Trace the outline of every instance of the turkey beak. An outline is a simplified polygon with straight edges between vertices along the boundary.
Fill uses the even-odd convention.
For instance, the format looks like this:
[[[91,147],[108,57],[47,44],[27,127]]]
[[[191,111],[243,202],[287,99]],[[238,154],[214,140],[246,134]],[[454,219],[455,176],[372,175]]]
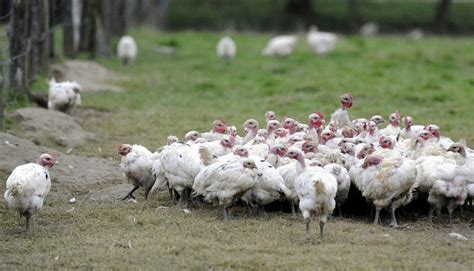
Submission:
[[[59,162],[60,161],[56,160],[54,162],[55,165],[59,164]]]

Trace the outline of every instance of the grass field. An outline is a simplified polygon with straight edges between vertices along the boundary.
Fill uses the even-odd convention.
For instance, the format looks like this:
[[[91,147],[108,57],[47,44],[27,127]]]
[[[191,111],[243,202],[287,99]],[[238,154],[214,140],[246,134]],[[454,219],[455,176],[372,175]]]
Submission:
[[[253,117],[262,122],[265,110],[275,110],[279,117],[290,116],[303,121],[310,112],[321,111],[327,116],[337,108],[339,94],[350,90],[356,99],[350,113],[351,117],[369,117],[374,114],[386,116],[396,110],[413,117],[415,124],[434,123],[440,125],[442,133],[455,139],[465,138],[472,147],[474,140],[471,111],[474,100],[474,47],[472,38],[449,38],[431,37],[418,41],[396,36],[388,36],[366,39],[355,37],[342,38],[333,54],[320,58],[313,56],[304,42],[300,42],[296,53],[287,59],[264,58],[259,54],[270,34],[244,33],[233,35],[238,45],[238,57],[229,66],[218,60],[214,53],[219,34],[190,32],[156,33],[146,29],[132,31],[139,45],[139,57],[132,67],[124,68],[114,59],[100,59],[100,63],[127,78],[117,83],[128,90],[121,93],[103,92],[83,95],[83,110],[98,110],[94,117],[78,113],[77,117],[86,129],[101,135],[102,139],[76,150],[83,155],[111,157],[119,163],[116,149],[119,143],[140,143],[153,150],[162,145],[169,133],[182,137],[187,130],[209,131],[212,120],[222,117],[239,128],[245,119]],[[25,269],[29,266],[39,269],[81,268],[146,269],[193,269],[197,270],[246,269],[258,270],[289,269],[313,270],[368,269],[405,269],[470,270],[474,264],[473,228],[464,219],[456,218],[453,228],[401,216],[402,229],[374,226],[365,218],[335,218],[328,223],[325,242],[319,242],[317,223],[311,223],[312,239],[305,241],[303,219],[294,219],[287,213],[270,213],[268,218],[246,218],[224,223],[218,210],[213,208],[191,209],[191,214],[186,214],[170,202],[165,191],[145,202],[140,194],[136,204],[123,202],[97,203],[86,201],[87,195],[100,187],[84,187],[75,206],[67,204],[67,188],[58,179],[48,196],[42,213],[34,217],[32,231],[26,234],[20,232],[25,222],[12,212],[0,206],[0,269]],[[176,56],[166,56],[155,52],[158,44],[176,47]],[[460,233],[471,239],[463,242],[450,239],[447,234],[452,231]],[[0,177],[6,180],[7,172],[0,172]],[[43,82],[39,82],[34,88],[44,88]],[[109,185],[121,184],[122,180],[116,180]],[[100,145],[102,153],[96,151]]]

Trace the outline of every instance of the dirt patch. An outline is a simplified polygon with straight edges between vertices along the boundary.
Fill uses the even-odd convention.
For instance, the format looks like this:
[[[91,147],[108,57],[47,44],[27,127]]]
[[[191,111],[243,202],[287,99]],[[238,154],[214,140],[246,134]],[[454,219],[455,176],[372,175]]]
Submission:
[[[125,191],[124,196],[131,185],[122,185],[124,178],[120,169],[118,159],[89,157],[73,155],[57,152],[59,164],[51,169],[52,183],[52,191],[56,191],[50,195],[53,197],[78,196],[85,199],[97,188],[108,187],[109,190]],[[40,154],[52,151],[51,149],[39,146],[28,140],[16,137],[6,133],[0,133],[0,165],[0,171],[8,174],[17,166],[23,164],[36,161]],[[109,201],[115,199],[119,192],[102,195],[96,197],[94,201]],[[119,189],[115,190],[116,185]]]
[[[71,116],[62,112],[38,108],[22,108],[15,111],[11,114],[12,118],[17,122],[17,127],[23,132],[22,136],[33,140],[39,144],[52,141],[60,146],[73,147],[86,144],[88,140],[96,140],[97,136],[91,132],[85,131],[77,121]]]
[[[57,81],[72,80],[78,82],[82,87],[83,92],[112,91],[118,92],[124,90],[122,88],[113,84],[113,82],[123,79],[122,77],[107,69],[96,62],[83,60],[69,60],[61,64],[57,64],[50,66],[53,74]]]

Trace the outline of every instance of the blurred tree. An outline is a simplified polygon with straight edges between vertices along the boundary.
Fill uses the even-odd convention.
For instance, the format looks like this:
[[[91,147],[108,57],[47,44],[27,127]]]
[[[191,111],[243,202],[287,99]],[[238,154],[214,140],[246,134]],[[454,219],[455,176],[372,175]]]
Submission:
[[[348,9],[349,25],[352,31],[357,31],[358,29],[359,22],[358,13],[358,1],[356,0],[348,0]]]
[[[9,39],[10,60],[9,77],[10,88],[14,91],[13,97],[25,99],[27,96],[26,85],[26,81],[28,70],[28,66],[27,61],[30,48],[29,30],[30,26],[29,22],[30,16],[28,4],[28,0],[14,0],[12,7],[12,12],[10,18],[10,27],[7,28],[7,32]]]
[[[314,17],[315,13],[313,8],[313,4],[311,0],[288,0],[285,9],[285,13],[291,17],[289,21],[284,23],[286,24],[296,22],[297,26],[300,27],[302,23],[304,27],[304,25],[313,24],[312,20]]]
[[[3,131],[4,129],[4,84],[3,67],[3,63],[0,62],[0,131]],[[0,59],[3,59],[1,53],[0,51]]]
[[[437,31],[441,32],[445,32],[448,30],[449,18],[450,8],[452,0],[439,0],[434,21],[434,26]]]
[[[64,56],[69,57],[75,57],[74,39],[73,18],[72,14],[73,10],[73,5],[71,0],[62,0],[61,4],[63,13],[62,12],[63,24],[63,50]]]
[[[98,13],[98,2],[94,0],[83,0],[82,4],[81,21],[80,32],[80,36],[79,51],[84,52],[88,52],[90,57],[94,57],[95,53],[96,35],[96,25],[94,13]]]
[[[48,33],[49,27],[49,0],[30,0],[31,16],[31,52],[30,56],[31,72],[31,76],[34,80],[41,70],[45,70],[47,67],[49,51],[49,37]]]

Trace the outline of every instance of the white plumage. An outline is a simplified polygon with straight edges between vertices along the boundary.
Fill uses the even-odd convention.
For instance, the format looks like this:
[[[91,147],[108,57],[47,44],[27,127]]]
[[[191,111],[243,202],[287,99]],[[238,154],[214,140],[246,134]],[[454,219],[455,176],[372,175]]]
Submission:
[[[270,164],[262,158],[257,156],[250,156],[249,158],[253,159],[258,169],[256,181],[252,188],[248,191],[241,197],[243,201],[252,206],[257,206],[261,207],[265,205],[275,201],[281,198],[281,194],[287,197],[291,195],[291,191],[285,186],[283,179],[276,169]]]
[[[347,200],[351,183],[349,174],[347,170],[347,169],[340,165],[335,163],[330,163],[332,164],[328,164],[323,167],[326,171],[334,175],[336,178],[338,186],[337,187],[337,192],[335,198],[339,213],[340,216],[342,216],[341,205]]]
[[[82,89],[78,83],[74,81],[56,82],[55,78],[51,78],[49,82],[48,103],[48,109],[61,111],[64,112],[69,112],[73,107],[81,104],[81,97],[80,93]]]
[[[353,97],[351,93],[346,93],[342,95],[341,94],[340,99],[341,107],[334,112],[331,116],[331,121],[335,121],[337,124],[337,128],[342,128],[346,126],[351,127],[352,127],[352,123],[350,120],[348,113],[346,109],[352,107],[353,99]]]
[[[366,157],[363,164],[360,163],[349,170],[351,178],[364,197],[375,205],[376,209],[374,224],[380,224],[379,213],[382,208],[390,207],[392,218],[390,226],[397,227],[398,225],[395,214],[396,209],[403,205],[408,204],[412,198],[412,192],[415,187],[416,169],[415,162],[409,159],[405,159],[401,157],[391,157],[385,158],[382,156],[372,154]]]
[[[194,179],[204,166],[203,162],[200,158],[199,151],[199,145],[190,145],[182,142],[178,142],[169,146],[162,151],[160,155],[160,159],[162,168],[170,187],[176,191],[180,196],[180,201],[188,200],[190,195],[190,190],[193,185]]]
[[[122,61],[123,65],[127,65],[135,59],[137,55],[137,45],[133,37],[126,35],[128,36],[122,36],[117,45],[117,54],[118,58]]]
[[[307,42],[315,54],[320,55],[324,55],[334,50],[336,44],[337,38],[337,37],[334,33],[324,32],[319,32],[316,26],[311,26],[311,27],[307,34],[306,38]]]
[[[148,149],[140,145],[135,145],[121,144],[118,152],[122,157],[120,166],[127,179],[134,187],[123,199],[135,198],[132,193],[140,187],[143,187],[145,195],[145,199],[147,199],[148,195],[156,180],[152,173],[153,160],[158,159],[159,154],[155,153],[151,153]]]
[[[276,36],[269,40],[265,48],[263,49],[262,54],[266,56],[273,56],[286,57],[290,55],[291,55],[297,44],[298,38],[297,36],[289,35],[283,35],[281,36]]]
[[[221,160],[202,169],[196,177],[193,185],[194,195],[202,195],[206,201],[218,203],[223,208],[224,220],[229,220],[229,215],[228,208],[233,204],[236,199],[254,186],[255,182],[255,177],[257,173],[255,162],[249,158],[244,159],[237,159]]]
[[[234,41],[230,37],[226,36],[222,38],[221,38],[217,44],[216,49],[217,56],[219,57],[223,60],[227,62],[228,62],[234,58],[235,58],[237,51],[237,47]]]
[[[55,156],[50,154],[42,154],[37,163],[30,163],[16,167],[6,181],[6,190],[4,196],[8,208],[16,210],[20,215],[26,217],[26,231],[29,231],[29,222],[31,217],[42,209],[44,199],[49,192],[51,184],[51,180],[48,169],[54,166],[57,162]]]
[[[428,202],[430,203],[431,207],[429,215],[429,219],[432,220],[432,216],[433,210],[436,210],[438,215],[438,219],[440,219],[441,208],[445,206],[447,207],[449,216],[449,225],[453,224],[452,223],[452,213],[454,209],[464,203],[468,195],[466,187],[466,179],[462,176],[453,176],[452,179],[439,179],[434,181],[431,189],[429,193]]]
[[[299,207],[302,213],[306,227],[306,234],[309,238],[309,232],[310,216],[313,211],[319,214],[320,222],[320,238],[323,239],[324,226],[327,221],[327,217],[332,213],[335,207],[335,198],[337,191],[337,181],[335,177],[320,167],[306,167],[303,154],[299,149],[294,148],[290,148],[286,156],[297,160],[301,167],[296,167],[299,174],[295,181],[295,189],[298,195],[299,201]]]

